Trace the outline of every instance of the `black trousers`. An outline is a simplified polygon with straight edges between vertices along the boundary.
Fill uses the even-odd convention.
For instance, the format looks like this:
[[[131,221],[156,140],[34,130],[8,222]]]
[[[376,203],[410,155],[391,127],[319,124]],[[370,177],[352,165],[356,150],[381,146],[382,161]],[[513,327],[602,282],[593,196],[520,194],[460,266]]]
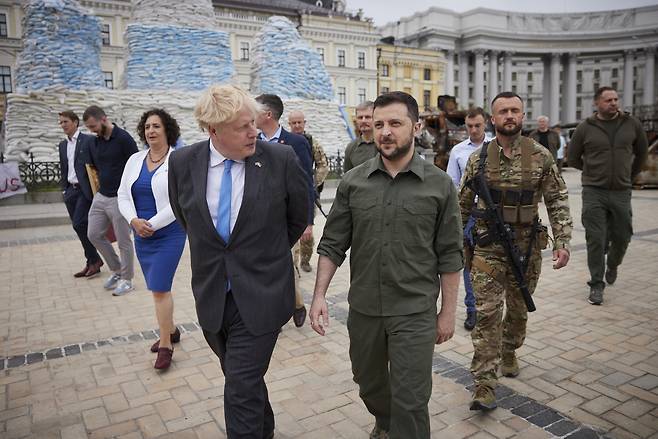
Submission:
[[[69,185],[64,194],[64,201],[74,229],[83,247],[87,265],[96,263],[101,259],[97,250],[89,240],[87,235],[88,221],[88,215],[92,202],[85,197],[79,187]]]
[[[225,378],[224,397],[225,420],[228,439],[268,439],[274,436],[274,415],[269,400],[264,378],[280,331],[257,336],[251,334],[246,328],[230,291],[227,296],[222,327],[218,333],[211,333],[204,330],[204,336],[211,348],[219,358]]]

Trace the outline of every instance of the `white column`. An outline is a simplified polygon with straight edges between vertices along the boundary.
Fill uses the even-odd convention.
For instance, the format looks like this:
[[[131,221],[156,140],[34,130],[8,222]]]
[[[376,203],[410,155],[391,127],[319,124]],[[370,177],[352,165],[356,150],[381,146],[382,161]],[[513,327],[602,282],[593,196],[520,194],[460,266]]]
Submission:
[[[445,90],[444,94],[450,95],[454,95],[454,51],[447,50],[444,51],[447,63],[446,65],[445,80],[444,82],[445,86]]]
[[[469,94],[468,79],[468,60],[469,52],[463,51],[459,53],[459,69],[458,73],[459,77],[459,94],[458,99],[460,109],[467,109],[468,107]]]
[[[479,49],[475,51],[474,76],[474,106],[476,107],[484,105],[484,50]]]
[[[649,47],[645,48],[645,52],[646,60],[645,58],[644,76],[643,99],[642,101],[643,105],[654,105],[655,64],[656,47]]]
[[[551,125],[559,122],[560,112],[560,76],[561,58],[561,54],[557,53],[553,53],[551,57],[550,97],[550,111],[549,116]]]
[[[634,87],[633,89],[634,51],[632,50],[624,50],[624,65],[623,88],[623,99],[622,101],[624,109],[630,109],[633,105],[633,99]]]
[[[512,90],[512,52],[504,52],[504,61],[503,84],[503,90],[508,92]]]
[[[567,123],[571,123],[576,122],[576,114],[577,88],[576,84],[577,78],[576,67],[577,53],[569,53],[567,63],[566,86],[566,108],[562,122]]]
[[[551,95],[550,90],[550,59],[548,55],[542,57],[543,65],[542,93],[542,109],[541,111],[542,115],[549,115],[550,111],[550,99]]]
[[[489,54],[489,71],[488,92],[488,96],[487,107],[498,93],[498,52],[492,50]]]

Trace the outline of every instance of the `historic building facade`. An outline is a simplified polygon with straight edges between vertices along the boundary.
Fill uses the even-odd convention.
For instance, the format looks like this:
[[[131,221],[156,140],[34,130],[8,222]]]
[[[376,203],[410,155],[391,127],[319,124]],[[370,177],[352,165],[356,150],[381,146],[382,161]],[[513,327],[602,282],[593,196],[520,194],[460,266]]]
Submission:
[[[437,105],[437,99],[444,89],[444,82],[447,62],[444,55],[439,51],[382,43],[377,46],[379,64],[379,92],[398,90],[406,92],[414,96],[417,100],[421,111],[435,109]]]
[[[322,56],[332,80],[337,102],[352,107],[363,101],[375,99],[377,92],[377,71],[376,46],[380,37],[371,20],[364,18],[361,13],[353,14],[345,12],[345,2],[341,0],[326,1],[276,0],[242,0],[238,1],[214,0],[216,29],[229,33],[238,83],[249,90],[253,39],[270,15],[283,15],[296,24],[299,32]],[[102,39],[101,64],[107,88],[119,88],[125,64],[125,50],[124,33],[131,16],[131,0],[81,0],[80,4],[102,19]],[[0,94],[14,91],[14,74],[16,59],[22,48],[22,20],[24,13],[20,0],[0,0]],[[72,53],[71,56],[80,57],[83,61],[85,55]]]
[[[447,61],[445,92],[457,96],[460,106],[464,108],[474,105],[487,107],[492,97],[502,90],[516,91],[526,100],[527,119],[532,123],[541,113],[549,116],[552,122],[573,123],[591,113],[594,90],[603,85],[609,85],[619,90],[624,108],[656,104],[655,56],[658,45],[658,5],[639,8],[599,12],[555,14],[520,13],[485,9],[481,8],[462,13],[434,7],[379,28],[384,37],[394,37],[397,44],[440,51],[445,54]]]

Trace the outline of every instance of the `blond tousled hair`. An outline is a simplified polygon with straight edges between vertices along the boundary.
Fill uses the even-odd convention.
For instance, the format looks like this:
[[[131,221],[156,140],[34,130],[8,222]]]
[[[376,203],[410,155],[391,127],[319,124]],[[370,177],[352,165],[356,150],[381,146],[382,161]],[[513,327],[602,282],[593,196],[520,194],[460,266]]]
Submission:
[[[234,85],[212,85],[201,94],[195,106],[194,115],[200,128],[207,131],[209,127],[232,122],[237,117],[237,113],[243,109],[249,110],[255,118],[260,110],[260,106],[252,96],[240,88]]]

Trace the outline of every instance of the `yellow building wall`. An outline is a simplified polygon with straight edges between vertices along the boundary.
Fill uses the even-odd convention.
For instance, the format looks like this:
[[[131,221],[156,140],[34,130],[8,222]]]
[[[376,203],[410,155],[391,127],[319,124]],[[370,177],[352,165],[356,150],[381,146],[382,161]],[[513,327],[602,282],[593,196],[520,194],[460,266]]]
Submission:
[[[445,72],[447,63],[443,54],[437,51],[390,45],[378,45],[379,61],[378,88],[380,93],[387,91],[403,91],[412,95],[417,101],[421,112],[427,108],[436,109],[438,95],[444,94],[445,86]],[[424,79],[425,69],[429,69],[430,75],[429,80]],[[388,66],[388,76],[384,76],[384,65]],[[427,91],[429,99],[424,99]]]

